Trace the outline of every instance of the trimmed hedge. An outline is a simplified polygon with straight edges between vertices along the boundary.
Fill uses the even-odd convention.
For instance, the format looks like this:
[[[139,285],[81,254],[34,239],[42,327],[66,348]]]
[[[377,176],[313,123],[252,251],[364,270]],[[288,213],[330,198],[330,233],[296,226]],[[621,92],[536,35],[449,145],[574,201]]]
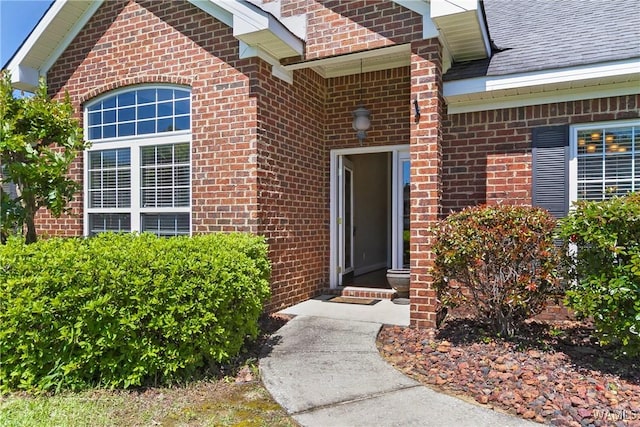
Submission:
[[[0,306],[0,390],[51,390],[64,388],[77,389],[96,386],[124,388],[149,384],[166,384],[189,378],[198,370],[226,361],[239,353],[246,338],[256,336],[258,332],[257,320],[268,297],[270,268],[266,244],[262,238],[243,234],[217,234],[189,237],[161,238],[148,234],[105,234],[87,239],[50,239],[27,245],[15,239],[0,247],[0,279],[2,296]]]
[[[569,278],[573,279],[567,293],[566,304],[580,316],[589,316],[593,318],[601,343],[620,343],[624,351],[631,355],[640,355],[640,193],[634,193],[624,197],[614,197],[608,200],[596,202],[590,201],[580,201],[565,219],[561,219],[561,236],[566,242],[575,245],[568,250]]]

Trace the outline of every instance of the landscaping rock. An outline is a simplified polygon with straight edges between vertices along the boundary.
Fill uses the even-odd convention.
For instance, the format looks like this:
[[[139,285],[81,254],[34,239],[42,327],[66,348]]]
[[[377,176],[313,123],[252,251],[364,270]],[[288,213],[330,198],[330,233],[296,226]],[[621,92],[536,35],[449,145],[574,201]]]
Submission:
[[[640,427],[640,360],[620,357],[613,348],[602,348],[591,338],[592,330],[589,324],[577,322],[555,323],[551,334],[551,325],[531,322],[511,340],[487,339],[486,329],[471,320],[459,319],[447,322],[435,337],[430,331],[394,326],[384,326],[379,337],[379,348],[383,356],[399,369],[423,383],[450,394],[466,396],[480,405],[491,405],[523,418],[557,426],[606,426],[619,424],[628,427]]]

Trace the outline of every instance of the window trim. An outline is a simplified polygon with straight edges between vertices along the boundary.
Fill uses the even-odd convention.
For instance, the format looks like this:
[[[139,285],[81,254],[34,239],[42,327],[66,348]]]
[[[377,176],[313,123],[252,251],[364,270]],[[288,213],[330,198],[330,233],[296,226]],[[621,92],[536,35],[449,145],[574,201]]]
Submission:
[[[577,142],[578,138],[578,132],[582,130],[596,128],[605,129],[628,127],[640,127],[640,119],[629,119],[627,120],[620,120],[593,122],[570,125],[570,145],[569,168],[569,209],[573,210],[573,203],[578,200],[578,146]],[[636,134],[636,143],[640,135]],[[639,169],[636,174],[640,177]]]
[[[92,141],[88,138],[89,131],[88,120],[89,108],[94,104],[112,96],[131,91],[143,89],[155,89],[160,88],[184,90],[189,91],[189,101],[192,106],[192,96],[190,87],[162,84],[146,84],[129,86],[111,91],[93,99],[83,106],[83,131],[85,140],[91,142],[91,146],[83,151],[83,236],[90,236],[89,215],[97,213],[127,213],[131,215],[130,232],[141,232],[141,215],[147,213],[189,213],[189,236],[193,234],[192,212],[193,200],[193,169],[192,132],[191,128],[193,113],[191,108],[189,115],[190,129],[177,131],[101,139]],[[163,207],[145,208],[141,207],[141,148],[145,146],[154,146],[184,143],[189,144],[189,161],[190,171],[189,194],[189,207]],[[99,151],[126,148],[130,149],[131,191],[131,202],[129,208],[89,208],[89,153],[93,151]]]

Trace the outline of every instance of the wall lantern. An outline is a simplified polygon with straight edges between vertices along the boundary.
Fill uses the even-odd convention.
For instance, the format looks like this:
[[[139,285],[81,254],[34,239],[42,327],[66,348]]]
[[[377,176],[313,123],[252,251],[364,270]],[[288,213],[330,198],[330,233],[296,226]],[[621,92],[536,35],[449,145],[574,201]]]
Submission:
[[[366,132],[370,127],[371,123],[370,118],[370,112],[364,107],[362,99],[362,72],[363,74],[362,65],[362,58],[360,64],[360,100],[358,108],[352,112],[353,118],[353,128],[356,132],[357,137],[362,145],[364,140],[366,137]]]

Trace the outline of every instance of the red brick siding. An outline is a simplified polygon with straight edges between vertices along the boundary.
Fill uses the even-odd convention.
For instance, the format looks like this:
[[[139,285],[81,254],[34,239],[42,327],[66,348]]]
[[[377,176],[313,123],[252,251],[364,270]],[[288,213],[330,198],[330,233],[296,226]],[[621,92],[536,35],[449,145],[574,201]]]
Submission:
[[[441,47],[437,38],[413,43],[411,58],[411,99],[418,102],[421,112],[421,117],[413,121],[410,132],[411,150],[411,238],[410,321],[412,326],[430,328],[436,327],[436,295],[433,285],[432,267],[434,262],[434,255],[431,250],[433,235],[430,230],[441,214],[442,180],[442,121],[444,104],[442,96]]]
[[[563,124],[579,124],[591,122],[616,120],[640,117],[640,95],[625,96],[579,101],[575,101],[505,109],[448,115],[443,122],[443,206],[445,214],[451,211],[478,204],[508,203],[531,204],[531,138],[533,127]]]
[[[421,16],[390,1],[368,0],[354,1],[332,0],[334,1],[297,0],[283,2],[281,11],[283,16],[307,14],[306,59],[311,59],[348,53],[397,44],[409,43],[413,40],[420,39],[422,35],[422,20]]]
[[[257,71],[258,59],[238,60],[238,42],[233,36],[231,29],[187,2],[112,1],[104,3],[47,74],[50,91],[59,98],[67,91],[79,113],[84,102],[104,91],[129,84],[148,82],[190,83],[192,96],[192,228],[195,233],[236,230],[257,232],[257,184],[256,141],[257,106],[249,81]],[[58,235],[82,234],[82,194],[73,205],[74,217],[51,221],[45,214],[41,215],[40,228],[47,233]],[[72,172],[73,177],[82,182],[82,161],[78,160]]]
[[[279,309],[318,295],[328,282],[329,256],[329,244],[328,221],[329,216],[328,183],[329,157],[324,144],[326,85],[325,80],[311,70],[300,70],[295,73],[294,84],[290,85],[272,76],[270,66],[261,63],[258,95],[259,134],[257,149],[258,153],[259,223],[258,231],[267,237],[273,269],[272,278],[272,299],[268,307],[271,311]]]
[[[362,103],[371,113],[371,126],[363,145],[370,146],[409,144],[409,130],[411,114],[410,93],[410,80],[409,71],[407,67],[333,78],[328,80],[326,141],[328,149],[360,147],[360,143],[352,126],[353,120],[352,112],[360,105],[360,94],[362,86]]]
[[[360,75],[353,75],[325,80],[311,70],[296,71],[292,86],[272,77],[268,66],[264,64],[260,73],[258,164],[259,202],[259,231],[268,237],[272,262],[274,267],[272,281],[273,298],[268,308],[276,309],[318,294],[329,282],[329,170],[330,150],[336,148],[359,147],[359,142],[352,127],[352,112],[359,103]],[[362,75],[363,103],[372,113],[372,126],[364,146],[405,144],[409,143],[409,73],[407,68],[381,71]]]

